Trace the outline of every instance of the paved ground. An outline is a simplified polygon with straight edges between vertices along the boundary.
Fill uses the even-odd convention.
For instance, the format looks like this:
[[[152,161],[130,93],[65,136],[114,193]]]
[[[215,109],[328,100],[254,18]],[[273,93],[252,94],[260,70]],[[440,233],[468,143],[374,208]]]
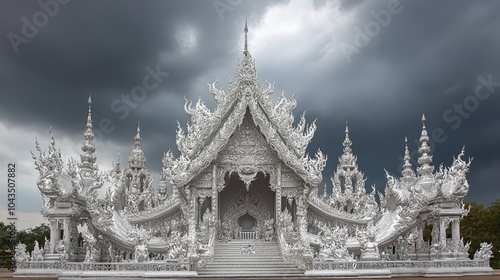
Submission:
[[[451,277],[430,277],[432,278],[426,277],[393,277],[394,279],[401,280],[421,280],[425,279],[446,280],[500,280],[500,270],[495,270],[493,275],[487,276],[473,276]],[[13,273],[8,270],[4,268],[0,268],[0,279],[13,279]],[[338,278],[322,277],[318,278],[306,277],[294,277],[293,280],[300,280],[319,279],[324,280],[333,279],[338,280],[343,278]],[[45,278],[33,277],[35,278],[27,277],[23,277],[21,278],[15,278],[21,280],[57,280],[57,278]],[[198,278],[193,278],[198,280],[203,279],[209,279],[213,280],[218,278],[208,277],[207,278],[201,277],[196,277]],[[249,280],[253,278],[223,278],[226,279],[242,279]],[[282,278],[276,277],[275,279],[284,279]],[[179,278],[182,279],[187,279],[185,278]],[[345,278],[348,279],[353,279],[351,278]]]

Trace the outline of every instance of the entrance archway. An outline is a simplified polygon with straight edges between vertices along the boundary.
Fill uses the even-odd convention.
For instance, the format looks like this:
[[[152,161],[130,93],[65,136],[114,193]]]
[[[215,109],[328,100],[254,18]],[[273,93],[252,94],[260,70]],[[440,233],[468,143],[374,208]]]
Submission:
[[[247,213],[242,216],[238,218],[237,222],[238,226],[243,230],[241,231],[250,231],[254,230],[257,225],[257,220],[252,216],[248,213]]]
[[[228,223],[233,233],[233,238],[239,238],[241,232],[258,232],[256,236],[260,236],[261,231],[263,230],[265,221],[274,217],[275,211],[274,207],[275,193],[269,188],[269,175],[262,172],[258,172],[254,179],[250,183],[248,187],[240,177],[236,171],[231,174],[228,172],[225,177],[226,186],[219,194],[219,219],[224,223]]]

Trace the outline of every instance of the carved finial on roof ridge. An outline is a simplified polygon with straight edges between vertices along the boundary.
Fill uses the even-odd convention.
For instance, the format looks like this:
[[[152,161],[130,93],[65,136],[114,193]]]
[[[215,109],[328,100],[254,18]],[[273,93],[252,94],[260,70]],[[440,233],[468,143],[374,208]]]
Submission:
[[[248,45],[247,41],[248,43],[247,36],[248,30],[247,21],[247,17],[245,20],[245,25],[244,30],[245,34],[244,49],[244,53],[243,51],[245,58],[248,54]]]

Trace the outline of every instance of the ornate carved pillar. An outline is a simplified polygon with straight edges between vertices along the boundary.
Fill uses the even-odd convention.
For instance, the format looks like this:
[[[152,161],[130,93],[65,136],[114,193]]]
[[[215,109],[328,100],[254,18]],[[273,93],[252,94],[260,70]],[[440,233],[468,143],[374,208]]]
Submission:
[[[294,205],[294,200],[295,202],[295,206],[297,205],[297,196],[292,196],[288,193],[289,194],[285,194],[286,203],[286,207],[291,215],[292,217],[292,222],[293,222],[296,227],[297,225],[297,215],[296,206],[295,208]]]
[[[303,237],[304,237],[307,230],[306,206],[306,201],[307,187],[308,186],[304,185],[304,189],[300,192],[299,196],[295,199],[296,204],[297,220],[297,230],[302,238]]]
[[[277,178],[276,179],[277,184],[276,187],[275,200],[276,204],[275,215],[275,221],[278,221],[281,213],[281,168],[281,163],[277,163],[277,167],[276,174]]]
[[[69,248],[70,246],[70,251],[74,254],[78,254],[78,250],[79,246],[78,241],[78,236],[77,219],[73,217],[69,220],[70,225],[69,226],[70,243]]]
[[[211,203],[212,203],[211,207],[212,209],[212,213],[216,218],[217,221],[219,218],[219,212],[218,201],[218,197],[217,180],[218,182],[217,173],[217,168],[216,164],[213,164],[212,169],[212,198]]]
[[[196,225],[199,226],[202,218],[202,207],[204,202],[206,198],[202,192],[198,192],[197,190],[196,197],[196,208],[195,217]]]
[[[63,217],[63,239],[66,250],[66,251],[68,254],[73,253],[70,251],[71,245],[71,234],[70,223],[70,219],[69,217],[65,217],[64,219]]]
[[[423,235],[423,231],[424,223],[419,217],[418,220],[416,229],[417,233],[416,244],[416,251],[419,252],[419,251],[422,247],[424,242]]]
[[[60,239],[61,238],[60,233],[59,223],[57,219],[50,219],[50,252],[48,252],[52,254],[55,253],[55,247]]]
[[[460,240],[460,220],[457,218],[452,221],[452,241],[455,249],[456,247],[456,250],[459,246]]]
[[[438,217],[434,217],[432,221],[432,230],[431,234],[432,240],[432,245],[439,245],[440,243],[440,221]]]
[[[446,246],[446,230],[448,223],[448,218],[446,217],[441,217],[439,227],[440,225],[439,232],[439,244],[444,247]]]
[[[187,214],[188,212],[187,218],[189,219],[188,224],[188,234],[190,242],[190,246],[193,250],[195,248],[196,232],[196,214],[197,196],[195,191],[190,189],[188,198],[188,204]]]

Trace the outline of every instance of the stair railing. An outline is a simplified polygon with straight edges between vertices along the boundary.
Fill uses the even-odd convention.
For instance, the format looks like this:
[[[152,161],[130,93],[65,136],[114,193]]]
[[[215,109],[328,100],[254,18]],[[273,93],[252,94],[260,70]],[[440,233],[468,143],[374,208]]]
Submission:
[[[256,239],[256,233],[253,231],[240,231],[239,234],[239,239],[247,240],[252,239]]]

